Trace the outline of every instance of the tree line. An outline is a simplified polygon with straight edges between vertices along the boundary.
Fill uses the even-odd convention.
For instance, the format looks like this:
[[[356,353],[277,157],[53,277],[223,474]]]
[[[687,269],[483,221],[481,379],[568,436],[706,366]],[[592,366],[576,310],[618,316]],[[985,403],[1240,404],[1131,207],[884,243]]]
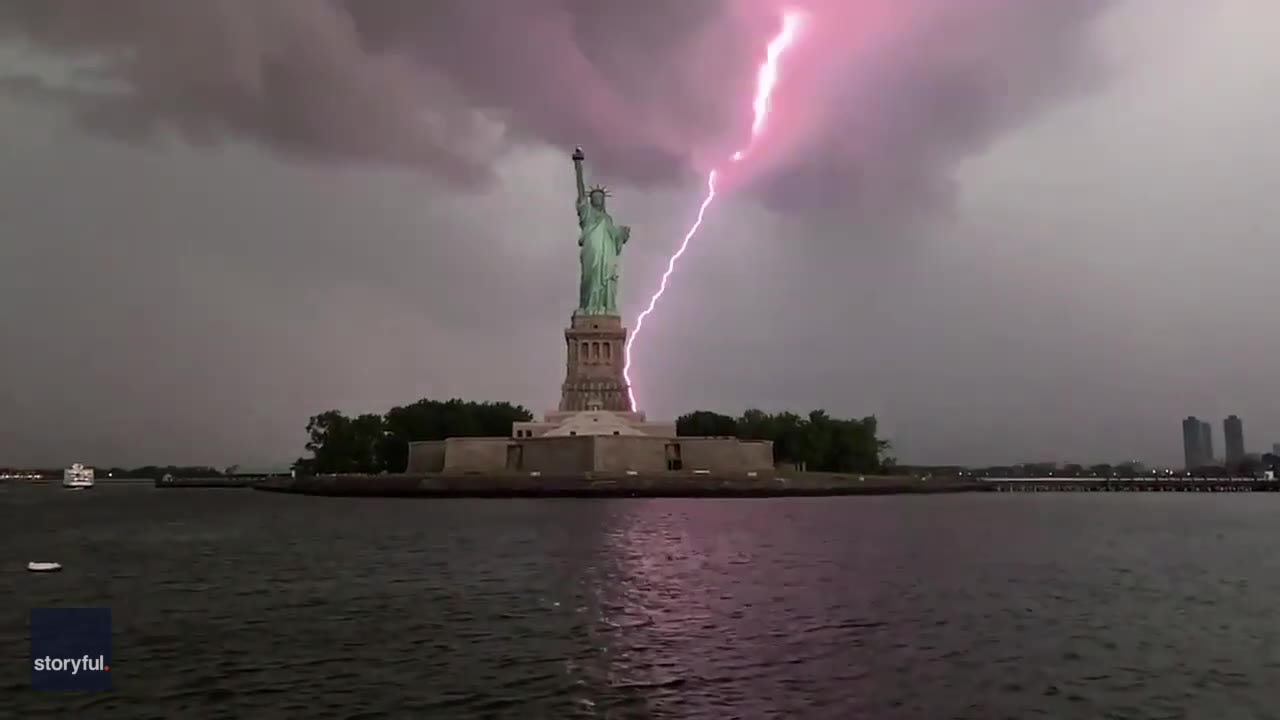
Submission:
[[[676,424],[678,436],[728,436],[746,440],[772,440],[775,463],[789,463],[807,471],[842,473],[852,472],[871,473],[885,471],[896,463],[888,454],[891,443],[878,437],[876,417],[871,416],[860,419],[843,419],[831,417],[825,410],[815,410],[804,416],[789,412],[772,414],[756,409],[751,409],[736,417],[705,411],[696,411],[679,417]]]
[[[114,467],[105,470],[99,469],[95,471],[98,479],[105,475],[114,478],[125,478],[158,480],[168,475],[178,478],[191,478],[214,477],[223,475],[224,471],[209,466],[178,466],[170,465],[164,466],[149,465],[130,469]]]
[[[293,467],[304,473],[402,473],[407,465],[409,442],[439,440],[451,437],[510,436],[512,422],[533,420],[533,416],[525,407],[504,402],[439,401],[423,399],[409,405],[395,407],[383,414],[371,413],[349,416],[335,409],[310,417],[306,428],[308,457],[299,458]],[[889,443],[877,437],[877,424],[874,416],[857,420],[833,418],[820,409],[804,417],[791,413],[770,414],[759,410],[747,410],[740,418],[701,410],[681,416],[676,423],[678,436],[726,436],[773,441],[775,463],[794,463],[812,472],[879,472],[894,462],[888,457]]]
[[[407,465],[409,442],[440,440],[451,437],[509,436],[513,422],[533,420],[533,415],[524,407],[504,402],[472,402],[455,399],[444,401],[423,399],[408,405],[395,407],[383,414],[367,413],[350,417],[338,410],[330,410],[311,417],[306,428],[308,439],[305,447],[312,455],[298,459],[294,467],[301,472],[322,474],[337,473],[402,473]]]

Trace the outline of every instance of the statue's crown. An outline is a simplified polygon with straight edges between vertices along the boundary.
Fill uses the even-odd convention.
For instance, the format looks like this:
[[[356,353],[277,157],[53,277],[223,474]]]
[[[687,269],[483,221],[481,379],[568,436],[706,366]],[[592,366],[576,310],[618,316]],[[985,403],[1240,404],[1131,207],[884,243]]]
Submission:
[[[610,192],[606,185],[595,185],[591,187],[588,195],[593,194],[598,192],[605,196],[606,198],[611,196]]]

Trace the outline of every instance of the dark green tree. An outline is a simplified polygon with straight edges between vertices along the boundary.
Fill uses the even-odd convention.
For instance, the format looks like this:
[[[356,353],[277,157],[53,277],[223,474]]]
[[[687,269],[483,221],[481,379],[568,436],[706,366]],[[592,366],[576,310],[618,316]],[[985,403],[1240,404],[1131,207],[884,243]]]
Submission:
[[[203,466],[161,466],[149,465],[127,470],[114,468],[109,471],[114,477],[141,478],[156,480],[160,479],[167,475],[171,475],[176,478],[216,477],[222,475],[222,472],[214,468]]]
[[[305,448],[312,453],[312,458],[307,459],[310,471],[317,473],[377,473],[385,467],[382,451],[385,446],[385,421],[380,414],[363,414],[351,419],[338,410],[330,410],[312,417],[307,424],[308,441]]]
[[[739,431],[738,420],[730,416],[708,411],[697,411],[678,417],[676,424],[677,435],[681,436],[704,437],[736,437]]]
[[[832,418],[820,409],[811,413],[807,421],[802,421],[799,426],[802,447],[801,456],[807,470],[825,472],[876,472],[884,467],[885,454],[889,447],[888,442],[877,438],[877,422],[874,416],[858,420]]]
[[[307,424],[308,441],[306,447],[312,457],[298,458],[293,467],[304,474],[402,472],[407,465],[408,442],[471,436],[508,436],[513,422],[532,420],[532,414],[525,408],[508,403],[468,402],[456,399],[445,401],[423,399],[412,404],[393,408],[384,415],[366,414],[351,418],[336,410],[331,410],[312,417]]]
[[[853,420],[832,418],[825,410],[814,410],[806,418],[790,412],[771,414],[758,409],[749,409],[737,420],[716,413],[698,411],[683,416],[676,421],[678,434],[684,436],[734,435],[745,440],[772,440],[775,462],[796,463],[811,471],[830,472],[875,472],[883,470],[895,462],[887,454],[890,449],[889,442],[877,438],[877,423],[875,417]]]
[[[402,472],[407,465],[409,442],[439,440],[451,437],[480,437],[509,436],[513,422],[533,420],[533,415],[526,408],[505,402],[467,402],[457,399],[438,401],[423,399],[409,405],[392,408],[385,416],[385,434],[382,455],[387,472]]]

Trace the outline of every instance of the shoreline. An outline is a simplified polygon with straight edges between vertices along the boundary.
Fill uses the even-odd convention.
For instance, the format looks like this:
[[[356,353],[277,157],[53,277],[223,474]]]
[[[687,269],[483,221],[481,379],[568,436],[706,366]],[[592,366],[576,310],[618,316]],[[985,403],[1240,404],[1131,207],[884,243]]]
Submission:
[[[99,481],[94,487],[150,485],[156,489],[237,489],[299,495],[344,497],[455,498],[754,498],[919,495],[969,493],[1190,492],[1280,492],[1280,480],[1252,478],[1140,478],[1106,479],[1057,478],[979,479],[948,476],[876,476],[798,472],[702,474],[687,472],[633,474],[619,473],[549,474],[509,473],[358,474],[292,477],[284,476],[260,476],[177,478],[166,481],[119,479]],[[19,482],[0,482],[0,486],[41,486],[55,488],[60,480],[26,480]]]
[[[523,498],[720,497],[748,498],[910,494],[928,494],[991,491],[989,487],[979,482],[949,479],[924,479],[906,476],[839,475],[812,473],[764,474],[752,477],[742,475],[675,473],[634,475],[595,473],[579,475],[531,475],[515,474],[347,475],[268,478],[251,486],[258,491],[320,496],[369,497],[492,498]]]

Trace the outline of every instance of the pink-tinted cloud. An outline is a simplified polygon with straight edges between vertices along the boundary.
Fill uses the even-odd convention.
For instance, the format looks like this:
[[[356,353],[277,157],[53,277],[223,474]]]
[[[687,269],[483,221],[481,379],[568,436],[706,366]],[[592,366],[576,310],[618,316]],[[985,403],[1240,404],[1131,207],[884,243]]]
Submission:
[[[1084,31],[1110,0],[648,0],[346,0],[125,0],[91,3],[74,0],[10,0],[0,4],[0,35],[61,55],[99,62],[95,77],[111,86],[49,88],[91,127],[131,139],[172,131],[191,142],[250,140],[292,158],[389,165],[424,170],[464,184],[483,184],[506,145],[528,141],[587,146],[593,165],[607,175],[643,184],[676,180],[717,161],[747,133],[754,70],[784,6],[800,8],[811,16],[803,43],[786,59],[769,136],[742,177],[780,208],[842,207],[874,213],[906,213],[946,200],[949,168],[1089,77]]]

